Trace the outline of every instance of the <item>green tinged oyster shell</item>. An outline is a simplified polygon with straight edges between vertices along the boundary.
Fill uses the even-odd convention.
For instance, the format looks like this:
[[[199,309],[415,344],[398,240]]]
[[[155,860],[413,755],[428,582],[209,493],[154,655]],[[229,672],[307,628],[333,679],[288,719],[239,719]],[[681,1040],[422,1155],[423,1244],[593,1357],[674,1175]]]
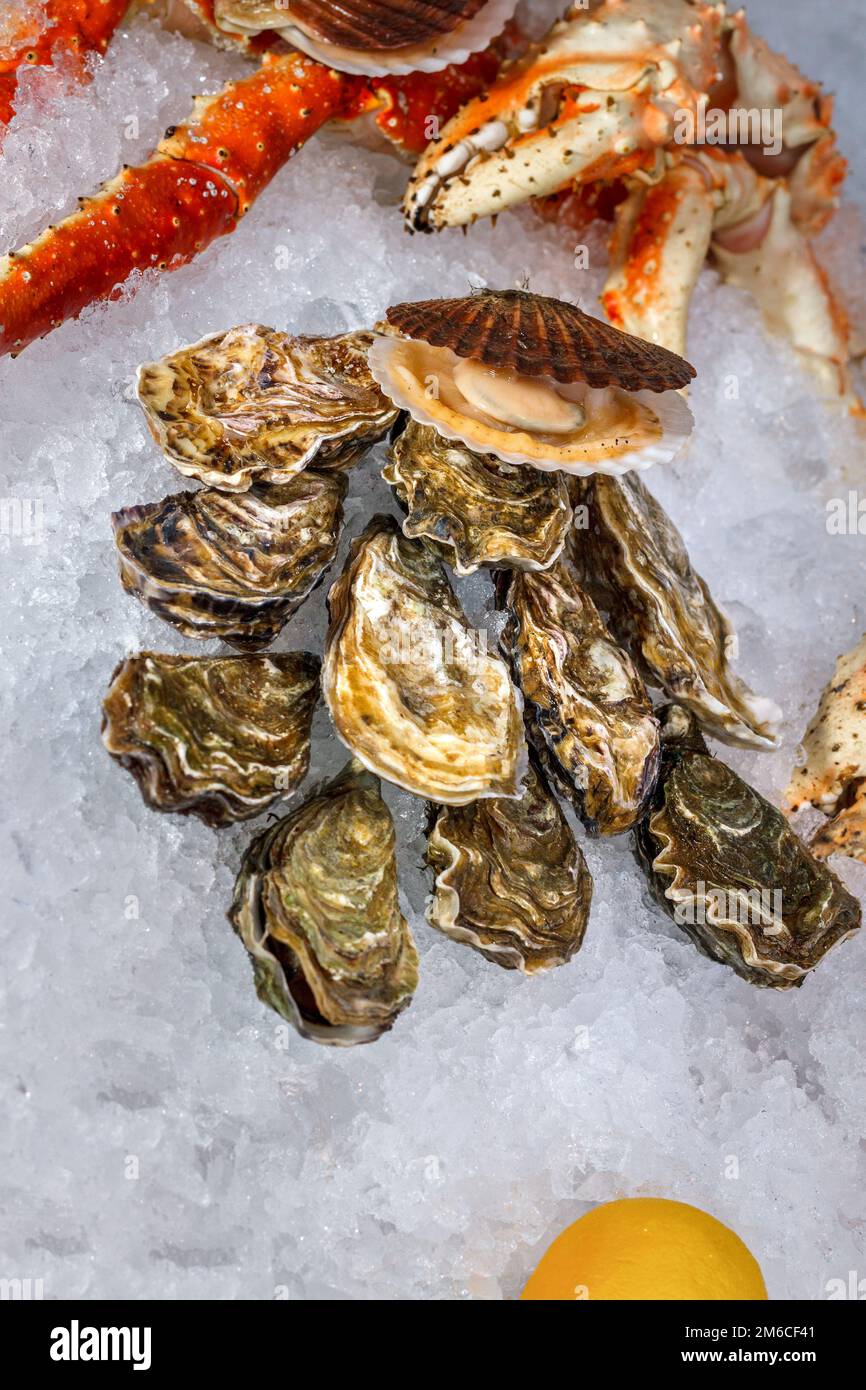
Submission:
[[[436,872],[435,887],[426,918],[433,927],[479,951],[487,959],[506,968],[532,973],[566,963],[582,944],[589,915],[593,883],[580,850],[558,804],[541,771],[530,764],[522,800],[496,798],[477,801],[462,807],[440,808],[428,839],[427,860]]]
[[[378,515],[352,545],[343,573],[329,592],[330,621],[322,677],[324,697],[339,737],[368,769],[415,794],[445,804],[464,804],[480,796],[518,795],[526,758],[520,693],[513,687],[504,661],[486,649],[486,633],[473,632],[448,581],[443,567],[430,549],[401,535],[392,517]]]
[[[618,478],[597,475],[575,483],[572,499],[588,506],[590,527],[581,534],[579,553],[584,576],[597,601],[608,613],[613,632],[638,658],[648,682],[663,689],[669,697],[691,708],[706,729],[724,742],[758,748],[777,747],[781,711],[771,700],[755,695],[730,667],[729,660],[736,655],[736,637],[729,620],[714,601],[703,579],[692,568],[682,538],[660,505],[634,473]]]
[[[138,395],[154,438],[179,472],[223,491],[245,491],[255,482],[281,484],[313,463],[318,469],[348,467],[389,430],[399,412],[382,393],[368,370],[367,353],[373,335],[362,331],[329,338],[292,336],[250,323],[204,339],[138,369]]]
[[[636,852],[658,900],[705,954],[728,965],[753,984],[785,989],[798,985],[835,944],[853,934],[862,922],[859,903],[794,833],[781,813],[727,766],[709,754],[693,715],[679,706],[667,706],[661,713],[663,741],[662,772],[653,805],[636,830]]]
[[[173,494],[160,502],[127,508],[112,515],[123,587],[189,638],[219,638],[242,650],[257,650],[269,644],[304,601],[335,557],[341,528],[346,481],[341,474],[305,472],[278,487],[256,487],[243,494],[231,495],[209,490]]]
[[[319,692],[319,658],[304,652],[266,656],[190,657],[143,652],[125,659],[115,670],[104,704],[103,741],[106,748],[135,778],[148,805],[155,810],[194,814],[214,828],[254,817],[299,786],[309,768],[311,723]]]
[[[398,905],[394,828],[377,780],[353,759],[336,779],[314,792],[295,810],[263,831],[249,846],[239,875],[229,917],[252,959],[258,996],[289,1021],[305,1039],[344,1046],[373,1041],[390,1028],[401,1011],[410,1003],[417,984],[418,964],[413,938]]]
[[[574,800],[590,831],[611,835],[629,829],[643,812],[653,789],[659,762],[658,727],[646,689],[628,654],[617,645],[576,573],[571,542],[552,568],[540,573],[516,573],[500,581],[500,593],[509,615],[501,640],[525,699],[529,735],[560,790]]]
[[[503,463],[493,456],[475,453],[464,445],[447,440],[433,428],[410,421],[391,449],[382,477],[391,484],[409,512],[402,524],[404,536],[428,542],[459,575],[468,575],[483,566],[542,570],[554,562],[565,543],[572,517],[566,481],[563,474],[545,474]]]

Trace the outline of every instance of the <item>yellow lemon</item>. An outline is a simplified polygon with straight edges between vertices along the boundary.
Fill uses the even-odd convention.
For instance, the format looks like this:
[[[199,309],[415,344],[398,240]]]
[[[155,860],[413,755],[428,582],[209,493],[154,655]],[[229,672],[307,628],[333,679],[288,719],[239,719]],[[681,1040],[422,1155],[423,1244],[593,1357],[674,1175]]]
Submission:
[[[767,1300],[767,1294],[760,1267],[744,1243],[733,1231],[705,1212],[691,1205],[661,1198],[636,1198],[613,1201],[595,1208],[564,1231],[549,1247],[521,1294],[523,1300]]]

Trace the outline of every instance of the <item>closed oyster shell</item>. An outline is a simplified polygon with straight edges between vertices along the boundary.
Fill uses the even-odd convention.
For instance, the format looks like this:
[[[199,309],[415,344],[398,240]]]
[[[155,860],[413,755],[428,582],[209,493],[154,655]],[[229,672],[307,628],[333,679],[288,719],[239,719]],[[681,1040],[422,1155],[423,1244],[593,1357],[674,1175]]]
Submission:
[[[431,427],[410,422],[390,450],[389,461],[381,474],[409,510],[401,528],[406,536],[428,542],[459,575],[468,575],[484,565],[543,570],[552,563],[561,551],[571,523],[572,512],[565,478],[512,467],[491,456],[475,453],[462,444],[450,442]]]
[[[246,491],[254,482],[283,483],[312,463],[319,468],[348,467],[389,430],[398,413],[371,377],[366,358],[373,335],[363,331],[330,338],[291,336],[251,323],[202,340],[138,369],[138,394],[152,433],[165,454],[181,473],[223,491]]]
[[[496,798],[478,801],[463,807],[440,809],[428,839],[427,860],[436,872],[435,889],[427,911],[429,924],[456,940],[467,943],[491,961],[504,967],[532,973],[566,963],[582,944],[589,915],[593,883],[582,854],[556,800],[540,770],[530,764],[521,800]]]
[[[725,742],[756,748],[776,748],[781,711],[773,701],[756,695],[731,669],[728,658],[736,655],[737,645],[732,624],[713,599],[703,579],[692,568],[683,540],[664,510],[634,474],[617,479],[599,476],[573,484],[573,500],[589,506],[589,528],[581,533],[579,552],[583,575],[600,605],[608,611],[613,633],[634,651],[649,683],[660,686],[669,697],[691,708],[707,730]]]
[[[245,494],[229,495],[211,489],[173,494],[156,503],[131,507],[115,513],[112,518],[123,586],[154,612],[191,638],[218,638],[244,651],[268,646],[304,601],[335,557],[339,539],[346,482],[342,474],[306,472],[277,487],[255,487]]]
[[[297,809],[264,830],[250,845],[240,870],[229,917],[251,957],[258,996],[291,1023],[303,1037],[320,1043],[345,1046],[374,1041],[391,1027],[399,1013],[410,1003],[417,984],[418,958],[410,930],[398,907],[394,827],[376,779],[353,760],[336,779],[314,792]]]
[[[104,704],[103,741],[109,753],[133,774],[148,805],[155,810],[194,814],[214,828],[253,817],[292,792],[306,776],[310,754],[310,728],[319,690],[319,658],[305,652],[266,656],[190,657],[143,652],[124,659],[115,670]]]
[[[822,693],[816,713],[806,731],[803,741],[803,763],[795,769],[785,798],[789,808],[795,812],[807,803],[824,812],[831,818],[817,830],[811,842],[812,851],[821,858],[836,852],[866,861],[866,639],[865,635],[856,646],[838,658],[832,678]]]
[[[329,593],[330,624],[322,676],[323,692],[338,735],[367,768],[413,793],[446,804],[463,804],[480,796],[517,796],[526,761],[521,698],[511,683],[504,661],[486,650],[486,634],[472,631],[437,558],[428,548],[401,535],[392,517],[374,516],[361,537],[354,542],[343,573]]]
[[[709,755],[692,713],[678,706],[667,706],[661,713],[663,740],[662,769],[654,804],[636,831],[636,849],[657,898],[705,954],[728,965],[753,984],[784,989],[799,985],[833,945],[851,935],[860,927],[861,906],[827,867],[816,859],[789,826],[783,815],[727,766]]]
[[[549,378],[560,383],[583,382],[594,388],[617,386],[624,390],[662,392],[686,386],[696,374],[692,365],[668,349],[626,333],[564,301],[526,291],[480,289],[468,297],[399,304],[386,310],[387,322],[407,337],[423,340],[433,346],[450,348],[459,357],[476,359],[491,367],[511,369],[523,376]]]
[[[646,689],[628,654],[614,641],[587,591],[579,584],[570,546],[551,569],[539,574],[516,573],[500,585],[509,615],[501,640],[526,701],[529,734],[562,792],[573,798],[591,831],[611,835],[629,829],[642,814],[653,791],[659,763],[659,732]]]

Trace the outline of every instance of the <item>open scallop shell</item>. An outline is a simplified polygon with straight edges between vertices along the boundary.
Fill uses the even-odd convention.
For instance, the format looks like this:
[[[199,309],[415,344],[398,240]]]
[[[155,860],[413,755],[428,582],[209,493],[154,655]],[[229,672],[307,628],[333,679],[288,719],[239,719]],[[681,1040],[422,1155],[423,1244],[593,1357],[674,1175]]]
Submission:
[[[438,71],[450,64],[460,64],[489,45],[513,14],[518,0],[403,0],[384,5],[380,0],[290,0],[284,4],[264,3],[259,0],[217,0],[215,12],[218,25],[229,33],[254,34],[268,28],[278,31],[286,41],[310,56],[341,71],[369,76]]]
[[[644,390],[662,392],[683,388],[697,375],[692,365],[668,349],[626,333],[564,301],[526,291],[482,289],[466,297],[399,304],[386,310],[387,323],[405,337],[422,340],[435,347],[449,347],[458,357],[475,359],[491,367],[506,368],[528,377],[541,376],[563,384],[582,382],[595,389],[613,386],[632,392]]]
[[[618,387],[594,388],[578,381],[558,387],[557,396],[580,404],[587,414],[585,422],[569,434],[525,429],[502,422],[469,401],[456,383],[453,373],[462,359],[449,347],[434,347],[423,341],[379,333],[368,355],[370,371],[386,396],[419,424],[432,426],[443,438],[462,444],[477,453],[492,454],[507,464],[585,476],[598,472],[616,476],[670,461],[680,453],[690,436],[694,421],[688,406],[675,390],[657,394],[650,390],[627,392]]]

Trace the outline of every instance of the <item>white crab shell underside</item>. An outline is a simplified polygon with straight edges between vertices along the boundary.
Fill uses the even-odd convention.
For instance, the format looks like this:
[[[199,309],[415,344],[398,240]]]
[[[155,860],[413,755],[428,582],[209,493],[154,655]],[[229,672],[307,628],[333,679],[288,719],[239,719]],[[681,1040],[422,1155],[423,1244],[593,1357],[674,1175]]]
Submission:
[[[477,452],[492,454],[509,464],[582,476],[598,473],[616,476],[674,460],[683,450],[695,424],[690,409],[679,392],[625,392],[613,387],[597,391],[580,382],[567,386],[549,382],[558,397],[581,404],[587,416],[582,427],[568,435],[528,431],[485,413],[463,395],[453,376],[462,360],[448,348],[434,348],[422,341],[378,332],[367,357],[372,375],[387,397],[420,424],[432,426],[444,438],[457,441]]]

